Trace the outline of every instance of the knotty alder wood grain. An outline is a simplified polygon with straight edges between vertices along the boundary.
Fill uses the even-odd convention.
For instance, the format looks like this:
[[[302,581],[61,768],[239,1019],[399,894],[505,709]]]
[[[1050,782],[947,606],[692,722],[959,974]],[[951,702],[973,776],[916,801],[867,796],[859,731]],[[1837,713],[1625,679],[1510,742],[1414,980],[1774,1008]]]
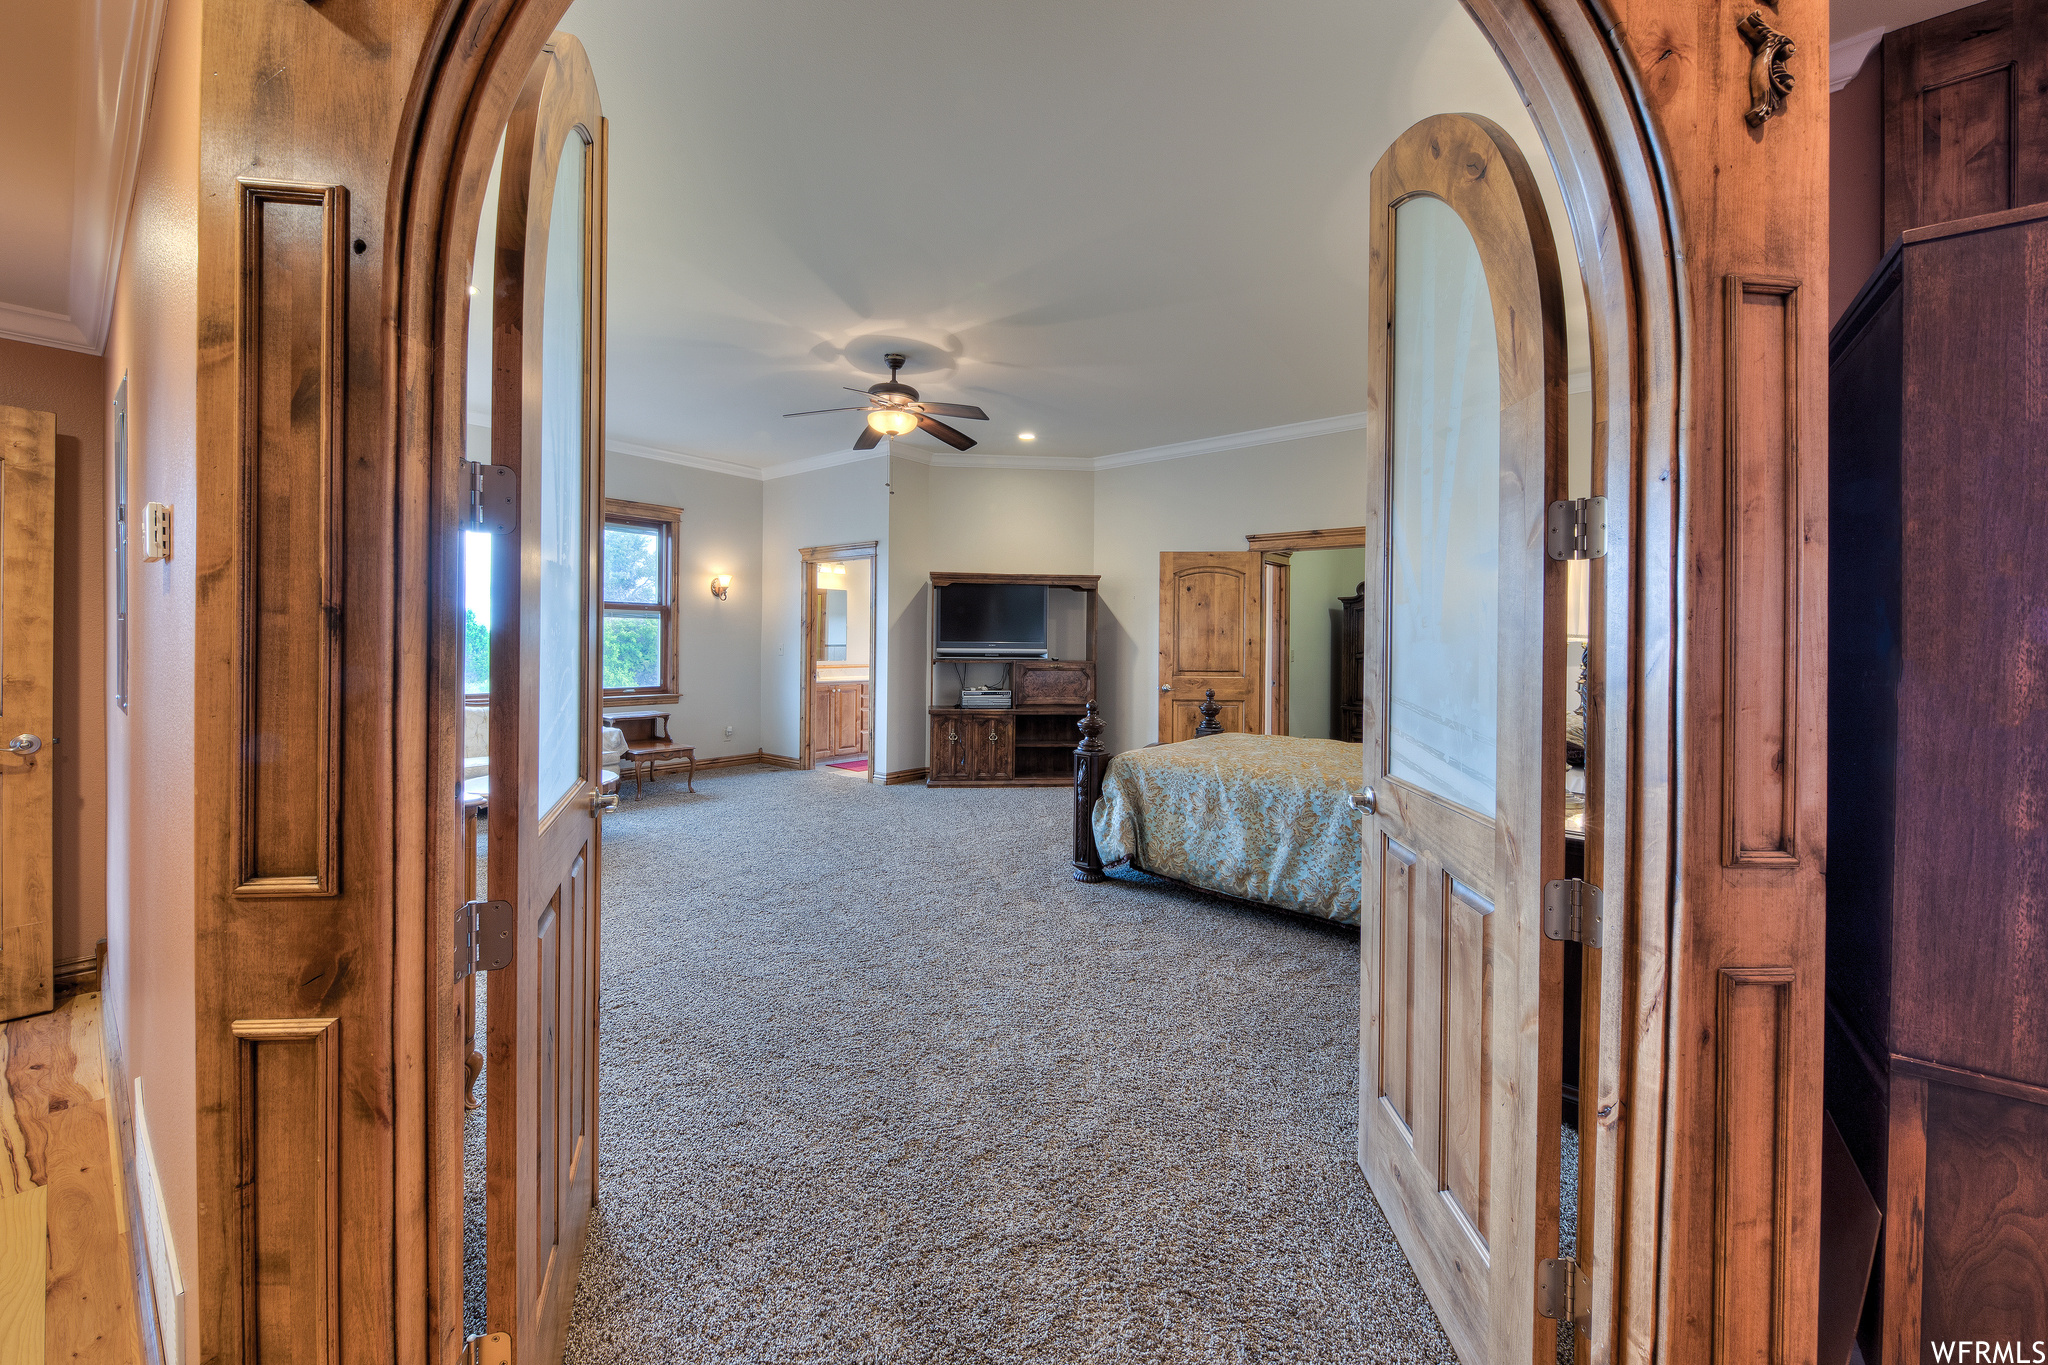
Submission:
[[[1161,552],[1159,743],[1192,739],[1202,719],[1197,709],[1209,689],[1215,690],[1219,722],[1227,733],[1260,733],[1263,723],[1264,661],[1261,552],[1255,550],[1234,552]]]
[[[1437,115],[1408,129],[1372,172],[1371,285],[1365,483],[1374,493],[1365,558],[1365,778],[1382,796],[1363,820],[1365,915],[1363,929],[1359,1159],[1451,1342],[1465,1361],[1533,1361],[1554,1353],[1554,1336],[1535,1317],[1536,1262],[1558,1254],[1563,968],[1561,947],[1541,936],[1542,882],[1563,876],[1564,749],[1563,716],[1563,566],[1545,557],[1540,529],[1549,499],[1563,496],[1566,478],[1564,316],[1555,241],[1525,154],[1497,125],[1471,115]],[[1398,366],[1412,361],[1393,341],[1397,205],[1421,195],[1445,202],[1470,234],[1485,274],[1497,345],[1499,449],[1496,768],[1494,809],[1469,811],[1390,774],[1392,736],[1389,626],[1396,451],[1390,412]]]
[[[53,726],[55,415],[0,406],[0,704],[7,738],[26,733],[40,737],[45,747],[29,756],[0,750],[0,1020],[50,1009],[54,992],[52,925]]]
[[[119,1158],[108,1101],[98,994],[74,995],[60,1009],[7,1024],[0,1032],[0,1238],[0,1364],[41,1365],[46,1362],[124,1365],[143,1359],[122,1200]]]
[[[506,129],[495,229],[492,420],[494,461],[522,471],[520,527],[494,562],[493,598],[502,613],[492,639],[492,780],[488,878],[491,894],[517,908],[514,960],[494,980],[487,1022],[490,1087],[486,1108],[487,1308],[490,1331],[511,1335],[516,1360],[558,1361],[596,1189],[597,985],[600,848],[596,812],[601,684],[597,569],[602,531],[603,331],[602,263],[605,238],[605,125],[594,73],[580,41],[557,32],[535,60]],[[546,521],[581,522],[579,708],[573,716],[581,767],[566,792],[542,791],[542,728],[563,722],[542,711],[542,532]],[[543,410],[543,314],[573,306],[581,310],[581,390],[566,413]],[[578,234],[580,278],[548,278],[551,236]],[[575,461],[566,491],[572,503],[543,512],[549,460]],[[557,218],[559,183],[580,176],[580,223]],[[573,448],[544,456],[544,433],[553,425],[573,431]]]

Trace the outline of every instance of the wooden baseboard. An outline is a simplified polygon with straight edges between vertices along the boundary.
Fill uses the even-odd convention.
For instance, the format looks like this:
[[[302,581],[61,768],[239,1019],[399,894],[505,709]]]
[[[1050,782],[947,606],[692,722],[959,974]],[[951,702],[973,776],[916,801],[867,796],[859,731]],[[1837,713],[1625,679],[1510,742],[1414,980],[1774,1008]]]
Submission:
[[[53,972],[55,994],[59,996],[99,990],[101,986],[101,959],[97,953],[93,956],[56,963]]]
[[[928,767],[919,767],[887,773],[884,779],[884,785],[898,785],[925,782],[929,771]]]
[[[768,766],[801,771],[803,766],[797,758],[766,753],[766,751],[760,751],[754,757],[752,761]]]
[[[698,760],[695,768],[700,772],[724,768],[755,766],[763,762],[758,751]]]

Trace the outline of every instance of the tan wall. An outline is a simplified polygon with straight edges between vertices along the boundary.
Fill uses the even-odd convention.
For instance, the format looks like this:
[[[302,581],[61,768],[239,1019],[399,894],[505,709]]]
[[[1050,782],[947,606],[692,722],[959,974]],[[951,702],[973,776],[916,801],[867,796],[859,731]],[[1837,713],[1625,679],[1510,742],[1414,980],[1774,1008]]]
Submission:
[[[143,1078],[151,1134],[178,1258],[189,1286],[198,1282],[197,1144],[195,1052],[194,748],[197,454],[196,446],[199,0],[170,0],[135,193],[119,272],[104,374],[106,403],[125,374],[129,382],[129,495],[131,508],[153,499],[173,506],[174,550],[169,561],[143,564],[131,541],[130,600],[131,700],[124,713],[106,686],[108,1011],[123,1045],[129,1076]],[[186,1360],[199,1359],[198,1322],[188,1290]]]
[[[0,404],[54,413],[57,420],[54,715],[54,785],[55,811],[53,880],[54,958],[59,967],[91,959],[107,925],[106,713],[109,519],[107,512],[107,390],[101,358],[0,338]]]

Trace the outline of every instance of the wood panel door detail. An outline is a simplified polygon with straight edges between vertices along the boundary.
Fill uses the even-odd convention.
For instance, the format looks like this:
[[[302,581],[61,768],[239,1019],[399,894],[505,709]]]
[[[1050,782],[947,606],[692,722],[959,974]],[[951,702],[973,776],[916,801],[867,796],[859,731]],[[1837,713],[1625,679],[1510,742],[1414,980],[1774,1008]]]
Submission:
[[[1883,42],[1885,176],[1884,235],[1888,244],[1906,230],[2048,201],[2048,8],[2031,0],[1989,0],[1888,33]]]
[[[489,894],[515,904],[519,926],[513,961],[491,984],[487,1133],[488,1319],[491,1332],[510,1334],[515,1365],[552,1365],[559,1360],[596,1186],[596,1001],[599,887],[599,560],[603,499],[602,441],[606,129],[591,66],[578,40],[557,32],[531,70],[506,130],[496,226],[492,424],[494,461],[520,471],[519,530],[499,543],[493,565],[492,717]]]
[[[1198,710],[1208,690],[1213,689],[1220,709],[1218,720],[1226,732],[1257,734],[1263,729],[1265,672],[1262,553],[1258,551],[1170,551],[1161,553],[1159,742],[1168,743],[1191,739],[1202,719]]]
[[[0,893],[0,1021],[47,1011],[53,1007],[53,784],[51,743],[54,718],[54,497],[56,424],[54,414],[0,406],[0,662],[0,730]]]
[[[1544,557],[1545,503],[1563,495],[1564,329],[1558,268],[1548,222],[1525,160],[1503,130],[1474,116],[1425,119],[1398,139],[1372,172],[1369,483],[1376,491],[1363,592],[1365,783],[1376,791],[1377,811],[1364,816],[1360,1161],[1445,1330],[1466,1365],[1548,1359],[1555,1344],[1534,1313],[1536,1262],[1558,1255],[1562,953],[1541,934],[1543,881],[1563,876],[1563,566]]]

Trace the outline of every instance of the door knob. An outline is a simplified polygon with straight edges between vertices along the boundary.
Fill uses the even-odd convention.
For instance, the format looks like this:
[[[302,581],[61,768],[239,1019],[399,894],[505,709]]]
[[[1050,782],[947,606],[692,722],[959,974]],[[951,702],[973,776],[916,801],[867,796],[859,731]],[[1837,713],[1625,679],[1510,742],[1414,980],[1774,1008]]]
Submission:
[[[616,792],[607,793],[603,792],[595,792],[591,798],[591,807],[594,813],[605,813],[614,811],[619,807],[620,797]]]
[[[1170,684],[1162,684],[1159,690],[1163,693],[1169,693],[1173,690]]]
[[[1349,798],[1349,803],[1352,809],[1369,814],[1376,813],[1376,791],[1368,786],[1361,794],[1352,794]]]
[[[8,741],[7,747],[9,751],[22,755],[31,755],[39,751],[44,745],[40,737],[34,734],[23,733]]]

